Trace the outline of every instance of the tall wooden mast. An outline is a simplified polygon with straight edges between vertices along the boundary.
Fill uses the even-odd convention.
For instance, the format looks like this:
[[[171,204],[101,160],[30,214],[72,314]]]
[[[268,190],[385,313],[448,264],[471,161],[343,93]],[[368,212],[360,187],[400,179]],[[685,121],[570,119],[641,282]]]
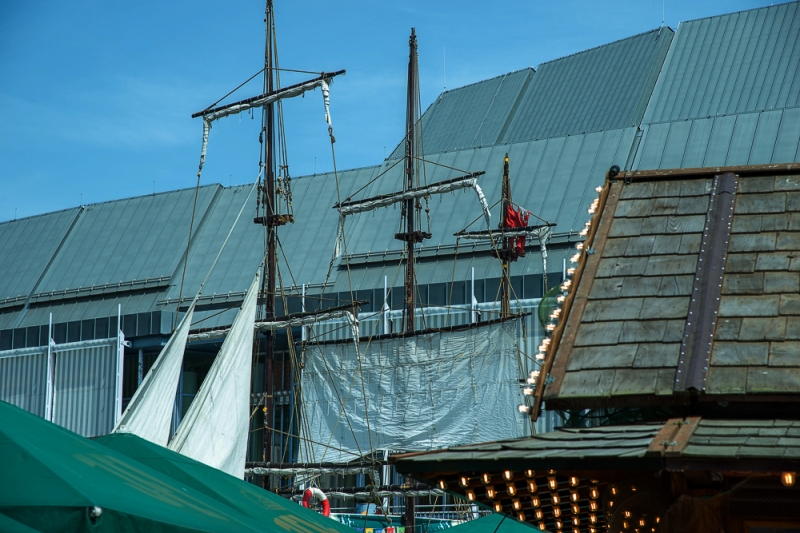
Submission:
[[[415,328],[414,321],[415,311],[414,288],[415,283],[414,262],[415,244],[431,237],[430,233],[420,231],[415,229],[415,198],[408,198],[403,205],[403,214],[406,218],[406,231],[395,234],[395,239],[404,241],[407,261],[405,270],[404,291],[404,331],[413,332]],[[405,172],[406,180],[406,190],[415,189],[416,148],[415,130],[417,122],[417,42],[414,28],[412,28],[409,43],[409,53],[406,128]]]
[[[510,301],[510,262],[516,259],[516,254],[514,246],[515,239],[511,238],[502,238],[502,247],[499,254],[502,262],[501,293],[501,317],[504,318],[511,316]],[[501,229],[508,229],[507,213],[512,201],[509,173],[509,160],[507,152],[504,161],[502,184],[501,221]]]
[[[267,242],[265,262],[266,276],[262,277],[261,299],[264,303],[263,320],[270,321],[275,319],[276,273],[276,226],[281,224],[276,214],[275,167],[274,103],[270,103],[262,108],[262,130],[264,134],[263,157],[265,168],[261,202],[265,209],[265,215],[260,221],[266,228],[266,238]],[[271,421],[273,414],[273,387],[274,333],[268,330],[265,334],[264,349],[265,353],[264,366],[264,405],[263,462],[271,461]],[[271,93],[274,88],[273,76],[274,56],[273,40],[274,16],[272,0],[267,0],[265,13],[266,35],[264,66],[264,93]],[[269,484],[269,476],[263,476],[263,484],[266,489]]]

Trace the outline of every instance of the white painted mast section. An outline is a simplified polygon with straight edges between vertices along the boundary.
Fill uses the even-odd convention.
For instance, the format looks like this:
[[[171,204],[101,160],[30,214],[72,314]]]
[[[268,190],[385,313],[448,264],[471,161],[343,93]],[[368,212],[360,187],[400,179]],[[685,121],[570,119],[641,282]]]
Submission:
[[[238,478],[243,478],[249,430],[249,410],[251,379],[252,342],[260,275],[257,272],[228,334],[200,389],[168,447],[172,450],[221,470]]]
[[[141,382],[124,413],[114,428],[114,432],[129,432],[151,442],[164,446],[168,444],[175,395],[180,377],[186,342],[195,307],[193,302],[156,360]]]

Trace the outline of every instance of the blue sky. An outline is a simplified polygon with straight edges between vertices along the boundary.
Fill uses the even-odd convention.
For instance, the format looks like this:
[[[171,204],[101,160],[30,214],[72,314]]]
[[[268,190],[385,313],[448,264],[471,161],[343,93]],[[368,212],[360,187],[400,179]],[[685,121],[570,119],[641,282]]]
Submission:
[[[263,63],[263,1],[222,2],[206,0],[178,1],[46,1],[0,0],[0,222],[97,202],[190,187],[195,185],[202,126],[191,114],[206,107],[258,71]],[[335,2],[275,0],[280,66],[311,71],[348,69],[332,86],[331,106],[336,138],[336,157],[339,170],[376,164],[398,144],[403,131],[408,34],[416,26],[419,43],[422,109],[431,104],[446,85],[450,89],[551,60],[659,27],[662,19],[662,0],[540,0],[492,2],[465,0],[392,2],[353,0]],[[213,128],[202,183],[240,184],[253,182],[257,173],[259,120],[244,116],[220,120]],[[333,169],[319,91],[284,104],[290,171],[294,177]],[[680,21],[758,7],[771,2],[754,0],[663,0],[666,25],[676,29]],[[235,93],[240,99],[260,92],[256,82]],[[283,85],[301,81],[298,75],[283,74]]]

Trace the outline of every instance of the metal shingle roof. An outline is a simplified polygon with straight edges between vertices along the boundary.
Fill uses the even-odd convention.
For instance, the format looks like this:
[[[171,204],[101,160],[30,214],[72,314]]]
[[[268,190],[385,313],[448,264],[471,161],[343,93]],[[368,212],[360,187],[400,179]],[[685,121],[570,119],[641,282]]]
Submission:
[[[515,142],[580,133],[636,126],[640,120],[674,33],[668,28],[661,28],[540,65],[519,105],[501,142]]]

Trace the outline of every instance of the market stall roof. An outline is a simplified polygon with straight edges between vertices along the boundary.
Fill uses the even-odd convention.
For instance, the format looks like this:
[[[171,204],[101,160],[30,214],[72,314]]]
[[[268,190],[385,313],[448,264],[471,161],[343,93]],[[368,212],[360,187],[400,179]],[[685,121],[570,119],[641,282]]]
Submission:
[[[800,183],[796,164],[621,173],[610,177],[601,191],[587,241],[576,252],[575,274],[564,294],[566,299],[548,347],[536,393],[549,409],[690,406],[694,413],[724,417],[790,416],[800,398],[800,360],[795,355],[800,347]],[[548,373],[553,382],[545,383]]]
[[[209,466],[128,433],[117,433],[96,438],[96,442],[199,492],[256,520],[268,529],[278,526],[290,531],[341,532],[352,533],[352,529],[298,504]]]
[[[716,420],[692,417],[661,422],[582,428],[560,428],[555,431],[517,439],[453,447],[440,450],[397,455],[392,458],[400,472],[411,474],[433,485],[438,485],[440,475],[451,476],[455,481],[455,473],[467,472],[533,469],[540,472],[551,470],[563,471],[636,470],[728,468],[744,470],[777,472],[791,468],[800,468],[800,420]]]
[[[52,531],[56,524],[60,530],[124,531],[135,530],[182,532],[263,531],[263,526],[259,522],[216,500],[147,466],[0,400],[0,454],[3,458],[3,482],[0,488],[0,515],[38,531]]]

